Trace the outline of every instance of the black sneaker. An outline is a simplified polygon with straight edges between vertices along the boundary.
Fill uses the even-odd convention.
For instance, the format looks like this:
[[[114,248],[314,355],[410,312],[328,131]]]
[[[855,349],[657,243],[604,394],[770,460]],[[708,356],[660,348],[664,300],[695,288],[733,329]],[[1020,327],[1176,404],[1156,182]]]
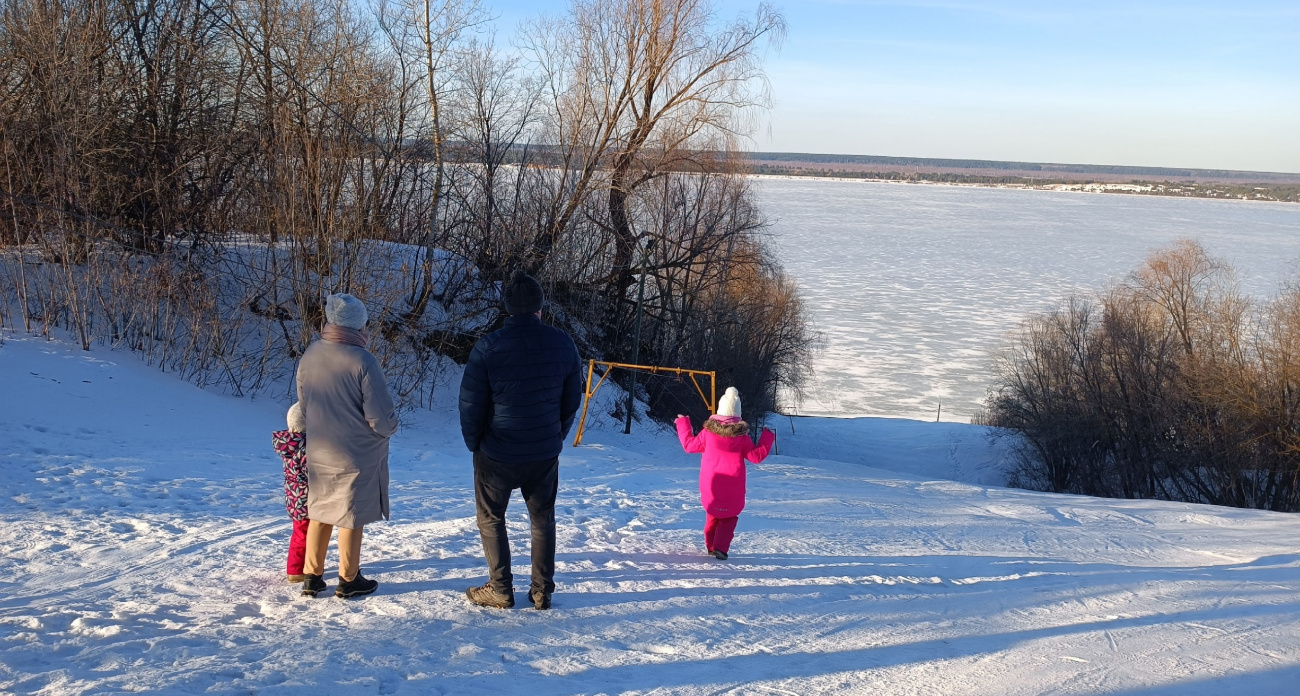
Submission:
[[[716,559],[724,561],[728,559],[728,553],[720,550],[713,550],[711,553]]]
[[[321,575],[305,574],[301,592],[301,596],[310,597],[315,597],[321,592],[328,588]]]
[[[503,593],[494,590],[488,582],[481,586],[466,589],[466,595],[470,602],[479,606],[502,609],[508,609],[513,607],[515,602],[513,592]]]
[[[341,598],[350,598],[358,596],[368,595],[376,591],[379,584],[376,580],[364,578],[359,570],[357,574],[352,581],[340,581],[336,589],[335,596]]]
[[[536,610],[549,610],[551,607],[551,594],[535,590],[530,590],[529,594],[529,598]]]

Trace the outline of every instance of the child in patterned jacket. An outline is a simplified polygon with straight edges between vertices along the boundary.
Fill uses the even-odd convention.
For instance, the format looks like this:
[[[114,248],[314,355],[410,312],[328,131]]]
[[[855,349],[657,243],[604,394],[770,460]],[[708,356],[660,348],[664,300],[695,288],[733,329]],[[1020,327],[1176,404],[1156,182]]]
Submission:
[[[273,432],[273,446],[283,461],[285,506],[293,524],[286,569],[287,580],[291,583],[300,583],[304,581],[303,568],[305,559],[307,530],[309,525],[307,510],[308,480],[305,443],[305,418],[299,403],[294,403],[287,413],[287,430]]]

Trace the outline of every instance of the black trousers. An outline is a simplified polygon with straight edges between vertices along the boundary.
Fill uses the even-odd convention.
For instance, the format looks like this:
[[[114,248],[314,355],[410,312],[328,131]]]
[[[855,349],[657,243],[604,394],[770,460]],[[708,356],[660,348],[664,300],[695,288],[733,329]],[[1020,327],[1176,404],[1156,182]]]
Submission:
[[[513,579],[510,550],[505,521],[505,514],[513,489],[520,489],[529,512],[532,541],[531,551],[532,565],[531,591],[553,592],[556,529],[554,509],[558,488],[558,458],[524,464],[509,464],[497,462],[480,453],[474,453],[476,516],[488,569],[491,586],[498,592],[513,593]]]

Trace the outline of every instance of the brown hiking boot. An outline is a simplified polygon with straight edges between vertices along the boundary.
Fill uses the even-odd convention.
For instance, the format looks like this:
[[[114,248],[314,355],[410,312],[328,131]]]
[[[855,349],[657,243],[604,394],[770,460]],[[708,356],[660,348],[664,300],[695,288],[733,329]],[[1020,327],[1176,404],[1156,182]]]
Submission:
[[[529,597],[536,610],[549,610],[551,607],[551,595],[542,591],[530,590]]]
[[[481,586],[466,589],[466,595],[470,602],[479,606],[502,609],[508,609],[514,607],[514,598],[513,593],[500,593],[493,589],[489,582]]]

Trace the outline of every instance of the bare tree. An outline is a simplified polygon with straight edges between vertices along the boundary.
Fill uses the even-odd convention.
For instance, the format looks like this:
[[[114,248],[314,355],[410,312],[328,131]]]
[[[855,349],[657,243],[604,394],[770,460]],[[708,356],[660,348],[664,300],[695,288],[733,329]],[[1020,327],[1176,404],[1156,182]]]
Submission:
[[[629,213],[630,198],[637,189],[667,169],[684,167],[697,151],[711,149],[731,150],[751,124],[752,111],[768,103],[760,53],[765,41],[778,42],[784,33],[784,20],[770,5],[762,4],[753,19],[718,25],[713,4],[704,0],[574,0],[567,16],[542,21],[526,41],[544,79],[559,182],[534,245],[538,258],[531,265],[539,268],[593,191],[605,191],[607,217],[601,227],[610,237],[604,282],[610,304],[606,331],[611,331],[633,277],[633,258],[638,236]]]
[[[432,250],[436,238],[444,188],[446,157],[446,116],[444,112],[445,94],[454,72],[447,62],[464,33],[486,19],[478,0],[392,0],[381,3],[377,11],[380,25],[404,67],[413,56],[418,56],[422,73],[420,79],[425,91],[425,111],[422,131],[432,160],[433,176],[428,227],[422,246],[425,251],[420,264],[420,288],[403,320],[414,325],[424,314],[434,290]]]
[[[465,241],[463,252],[480,268],[494,274],[524,260],[524,246],[532,240],[528,232],[534,221],[522,217],[529,208],[529,194],[535,191],[536,172],[529,171],[531,130],[536,124],[540,92],[537,81],[523,71],[521,56],[501,55],[492,41],[469,43],[459,55],[458,67],[450,93],[457,117],[450,131],[455,134],[463,163],[457,195],[459,212],[468,228],[461,237]],[[513,167],[507,179],[503,173],[507,164]]]

